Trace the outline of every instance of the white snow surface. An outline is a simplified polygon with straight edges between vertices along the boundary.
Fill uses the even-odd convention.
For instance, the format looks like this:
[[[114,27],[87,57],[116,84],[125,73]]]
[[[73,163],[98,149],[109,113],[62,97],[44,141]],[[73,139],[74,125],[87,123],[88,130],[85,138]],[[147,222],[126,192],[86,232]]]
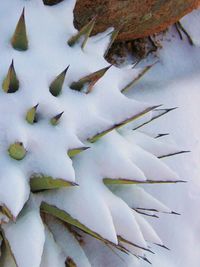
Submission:
[[[178,109],[151,123],[150,127],[146,126],[141,129],[145,131],[148,129],[152,134],[158,130],[162,133],[170,133],[175,141],[183,148],[192,152],[190,153],[164,159],[172,169],[179,173],[181,179],[189,181],[187,184],[171,185],[143,186],[143,188],[175,211],[179,212],[182,216],[173,216],[163,215],[158,219],[149,219],[165,245],[171,249],[169,252],[155,246],[155,250],[156,255],[148,255],[154,267],[198,267],[200,263],[199,245],[200,239],[200,216],[199,212],[200,198],[200,152],[200,130],[199,126],[200,120],[200,111],[199,107],[200,97],[199,87],[200,81],[200,32],[198,26],[200,22],[200,10],[196,10],[182,19],[181,22],[190,35],[195,45],[191,46],[183,33],[184,40],[180,40],[178,34],[173,26],[163,39],[162,43],[163,47],[159,52],[159,62],[136,86],[136,87],[127,94],[135,99],[155,103],[155,101],[163,104],[167,107],[178,107]],[[142,263],[142,267],[150,266],[148,264]]]
[[[4,234],[9,243],[11,249],[15,259],[18,266],[23,267],[29,266],[32,267],[40,267],[41,258],[43,250],[45,236],[44,238],[44,227],[38,211],[32,211],[26,212],[26,215],[22,215],[19,220],[15,223],[9,222],[11,223],[3,225]]]
[[[145,256],[139,247],[148,248],[147,242],[168,245],[172,250],[170,255],[162,249],[152,246],[158,252],[156,256],[149,256],[156,267],[183,267],[190,266],[197,267],[200,261],[198,249],[195,253],[199,239],[196,234],[200,226],[200,217],[197,212],[200,188],[198,181],[199,171],[198,163],[199,159],[199,125],[198,105],[199,101],[198,86],[199,81],[198,70],[200,63],[199,48],[190,46],[186,40],[180,41],[173,29],[163,41],[163,48],[160,52],[160,61],[126,97],[120,91],[124,85],[124,81],[136,76],[138,72],[129,66],[119,69],[113,66],[95,86],[94,90],[88,95],[70,90],[69,85],[83,76],[109,65],[102,57],[108,42],[107,32],[91,39],[83,52],[79,45],[72,48],[67,45],[67,41],[76,31],[73,26],[73,14],[74,0],[67,0],[54,7],[45,7],[41,0],[9,0],[0,2],[0,55],[3,59],[0,63],[0,83],[4,78],[12,59],[20,82],[20,88],[16,93],[8,94],[0,90],[0,138],[0,204],[7,207],[17,219],[16,223],[10,222],[2,226],[19,267],[45,267],[49,264],[63,266],[64,257],[69,251],[62,251],[64,240],[55,237],[44,227],[38,211],[26,209],[20,213],[29,196],[29,180],[33,172],[77,182],[79,186],[39,194],[34,197],[36,204],[43,200],[58,207],[107,240],[117,244],[119,236],[137,246],[123,245],[136,255]],[[191,182],[184,185],[167,185],[141,186],[166,204],[162,204],[141,189],[135,191],[141,199],[140,204],[147,209],[153,208],[169,214],[172,210],[182,213],[182,216],[163,217],[157,222],[152,218],[151,222],[158,231],[158,235],[145,220],[148,216],[143,217],[130,209],[137,209],[135,198],[125,196],[123,191],[116,191],[116,196],[103,182],[103,178],[136,180],[140,182],[148,180],[176,181],[180,177]],[[165,119],[142,128],[142,133],[129,132],[128,127],[118,132],[114,130],[95,144],[86,143],[88,138],[159,103],[169,106],[181,106],[180,110],[174,111],[174,115],[166,115]],[[85,245],[85,252],[94,267],[107,267],[138,266],[134,258],[124,259],[125,255],[117,251],[112,252],[94,240]],[[24,5],[29,44],[29,49],[25,52],[19,52],[11,47],[10,40]],[[173,143],[163,146],[161,139],[155,139],[151,136],[162,131],[172,132],[176,142],[193,152],[187,155],[159,160],[158,157],[180,151]],[[54,97],[49,92],[49,83],[70,64],[61,95]],[[23,142],[27,152],[25,159],[19,162],[10,158],[7,152],[9,145],[17,141]],[[38,103],[39,122],[30,126],[25,120],[26,112]],[[67,155],[67,150],[85,145],[92,147],[79,155],[72,161]],[[60,124],[55,127],[49,124],[49,120],[64,110]],[[80,267],[89,265],[80,248],[80,256],[75,255],[80,262]],[[144,129],[150,131],[150,136],[146,137],[143,132]],[[55,228],[55,235],[61,232]],[[147,121],[153,112],[146,116]],[[145,266],[143,261],[140,266]],[[165,163],[170,165],[170,169]]]

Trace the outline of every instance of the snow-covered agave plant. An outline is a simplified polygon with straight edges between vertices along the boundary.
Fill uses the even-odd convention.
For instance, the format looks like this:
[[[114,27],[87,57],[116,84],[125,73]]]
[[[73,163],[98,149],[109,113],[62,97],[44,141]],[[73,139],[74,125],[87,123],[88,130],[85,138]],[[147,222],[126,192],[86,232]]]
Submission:
[[[36,267],[92,266],[90,259],[95,256],[95,249],[85,249],[85,238],[96,240],[122,257],[134,257],[146,259],[146,253],[151,251],[151,243],[165,247],[161,240],[146,220],[144,216],[156,216],[156,212],[174,213],[143,190],[141,184],[175,182],[179,181],[177,175],[164,164],[161,158],[179,153],[177,147],[162,142],[159,135],[152,137],[141,132],[139,128],[169,111],[130,99],[123,95],[146,70],[133,70],[129,73],[135,77],[133,82],[125,84],[123,80],[123,71],[107,63],[105,56],[116,34],[116,30],[92,38],[88,38],[96,20],[93,20],[78,33],[73,26],[73,10],[74,0],[55,1],[51,0],[0,0],[0,74],[2,87],[0,93],[0,230],[1,266]],[[129,123],[132,127],[123,127]]]

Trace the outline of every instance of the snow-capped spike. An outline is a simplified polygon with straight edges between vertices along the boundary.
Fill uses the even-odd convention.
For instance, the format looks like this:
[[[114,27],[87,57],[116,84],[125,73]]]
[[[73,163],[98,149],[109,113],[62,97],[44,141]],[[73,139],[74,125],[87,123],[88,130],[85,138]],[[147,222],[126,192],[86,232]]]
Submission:
[[[38,192],[46,190],[58,189],[60,188],[72,186],[77,186],[79,185],[74,182],[67,181],[63,179],[55,179],[49,176],[39,175],[35,174],[37,175],[32,175],[30,179],[30,183],[31,191],[34,192]]]
[[[36,115],[37,108],[39,104],[36,105],[28,110],[27,114],[26,115],[26,121],[31,124],[35,124],[33,123],[37,122],[37,113]]]
[[[132,130],[136,130],[146,125],[159,118],[163,116],[172,111],[176,110],[179,107],[174,107],[172,108],[160,109],[156,109],[154,112],[157,114],[153,114],[152,118],[145,122],[139,125]]]
[[[182,214],[172,211],[171,213],[172,215],[176,215],[180,216]]]
[[[111,131],[122,127],[130,122],[135,121],[133,120],[137,119],[147,113],[155,109],[160,106],[159,104],[159,106],[155,106],[149,107],[145,109],[139,113],[125,120],[114,125],[108,129],[101,132],[90,138],[88,138],[88,141],[92,143],[96,142],[97,141],[105,135],[111,132]]]
[[[72,158],[82,152],[90,148],[91,147],[79,147],[81,148],[77,148],[68,150],[68,155],[71,159]]]
[[[9,156],[14,159],[17,160],[21,160],[25,157],[27,152],[25,148],[24,147],[22,142],[15,142],[15,143],[10,145],[8,149]]]
[[[158,62],[154,63],[146,67],[140,72],[136,78],[124,87],[121,91],[122,93],[126,92],[134,86],[136,82],[137,83],[152,67]]]
[[[75,227],[89,235],[101,241],[105,244],[107,245],[108,244],[124,252],[124,253],[128,253],[128,250],[127,250],[121,246],[110,241],[104,238],[100,235],[89,228],[76,219],[71,216],[70,214],[63,210],[62,210],[55,206],[43,201],[41,204],[40,209],[42,213],[49,214],[59,219],[64,222],[68,223],[70,225]]]
[[[110,41],[104,54],[104,57],[106,57],[112,45],[116,39],[120,31],[120,29],[114,29],[110,34],[109,32],[110,37]]]
[[[173,156],[181,154],[189,153],[192,151],[182,150],[184,151],[180,151],[168,154],[159,156],[158,158],[160,159]]]
[[[154,244],[160,247],[169,251],[171,250],[167,247],[167,246],[159,244],[155,244],[157,243]]]
[[[64,0],[43,0],[44,5],[52,6],[62,2]]]
[[[109,66],[104,68],[103,68],[97,71],[82,78],[78,81],[77,82],[73,82],[70,86],[70,88],[77,91],[81,91],[83,89],[84,85],[88,85],[87,91],[86,93],[92,92],[91,91],[96,83],[98,82],[98,80],[102,78],[106,72],[110,69],[112,65]]]
[[[3,82],[2,86],[3,90],[7,93],[12,93],[16,92],[19,88],[19,81],[16,74],[14,66],[14,62],[12,59],[12,61],[7,74]]]
[[[61,220],[62,221],[69,223],[71,225],[76,227],[85,232],[91,236],[92,236],[100,240],[104,240],[100,235],[94,232],[90,229],[77,220],[75,219],[69,214],[66,211],[62,210],[61,210],[55,206],[49,204],[45,202],[42,202],[40,208],[42,213],[43,212],[52,215],[57,218]]]
[[[141,249],[150,253],[155,254],[153,251],[148,248],[142,247],[129,241],[125,239],[121,236],[118,235],[117,238],[118,236],[118,241],[123,242],[125,243],[133,246]]]
[[[153,264],[148,260],[149,259],[144,256],[140,256],[138,257],[145,261],[151,265]]]
[[[165,133],[161,134],[157,134],[157,136],[155,136],[155,139],[161,138],[165,136],[168,136],[170,134],[168,133]]]
[[[96,16],[86,25],[75,35],[71,37],[68,41],[68,45],[70,46],[74,46],[81,38],[82,37],[84,36],[84,38],[81,45],[82,49],[84,48],[93,29],[96,21]]]
[[[60,119],[62,116],[64,112],[64,111],[60,113],[52,118],[51,117],[50,123],[54,126],[55,126],[59,123]]]
[[[50,85],[49,90],[52,95],[56,97],[57,96],[60,94],[63,86],[67,71],[68,71],[69,67],[69,65],[65,70],[60,73]]]
[[[142,211],[139,210],[141,209],[134,209],[136,212],[142,215],[148,216],[149,217],[158,218],[160,217],[155,214],[149,214]]]
[[[14,49],[22,51],[26,51],[28,48],[28,40],[26,31],[25,14],[25,8],[23,8],[23,10],[19,20],[16,27],[15,31],[11,40],[11,43]]]
[[[104,178],[103,180],[104,184],[108,185],[119,184],[119,185],[122,184],[122,185],[125,184],[173,184],[180,183],[184,183],[187,181],[179,180],[149,180],[142,181],[126,179],[124,178],[125,179],[119,178],[121,179]]]

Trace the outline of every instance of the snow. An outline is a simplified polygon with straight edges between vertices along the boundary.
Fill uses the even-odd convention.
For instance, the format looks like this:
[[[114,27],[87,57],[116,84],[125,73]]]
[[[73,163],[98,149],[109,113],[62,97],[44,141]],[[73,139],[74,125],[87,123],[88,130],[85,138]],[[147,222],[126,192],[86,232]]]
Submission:
[[[50,230],[51,230],[53,234],[57,244],[59,245],[63,252],[65,256],[65,260],[68,257],[72,258],[77,265],[83,267],[91,267],[91,266],[85,253],[78,241],[76,239],[72,232],[69,231],[65,225],[57,220],[52,218],[48,218],[48,226]]]
[[[200,19],[200,15],[199,10],[194,10],[194,11],[181,19],[181,23],[182,25],[186,30],[189,35],[192,39],[193,43],[198,47],[200,46],[200,31],[198,25]]]
[[[129,96],[132,95],[136,99],[156,103],[154,101],[161,102],[167,107],[179,107],[178,109],[151,123],[151,126],[145,126],[142,130],[148,129],[151,133],[157,131],[170,133],[178,144],[185,149],[191,151],[191,153],[164,159],[167,164],[178,173],[182,180],[188,180],[188,184],[170,185],[144,186],[144,189],[175,211],[181,213],[181,216],[160,216],[159,220],[155,219],[149,219],[166,246],[170,248],[170,252],[167,252],[160,248],[154,246],[155,255],[149,257],[154,267],[185,267],[189,266],[198,267],[200,262],[200,256],[198,251],[199,243],[199,237],[198,233],[200,228],[199,204],[200,198],[199,161],[200,163],[199,152],[200,148],[199,143],[200,130],[199,125],[199,103],[200,99],[199,88],[199,69],[200,65],[199,36],[198,26],[200,10],[198,10],[180,20],[190,35],[197,46],[191,46],[185,36],[183,42],[179,38],[175,28],[171,29],[162,42],[163,47],[159,52],[159,63],[136,85],[135,89],[130,91]],[[142,263],[141,266],[145,267],[149,264]]]
[[[38,211],[33,210],[27,213],[23,216],[22,214],[18,220],[16,224],[11,222],[3,226],[4,235],[8,241],[13,255],[15,259],[18,266],[23,267],[28,267],[26,266],[35,267],[39,267],[43,250],[44,240],[44,227]]]
[[[71,83],[86,75],[108,66],[103,56],[109,41],[108,31],[91,39],[83,52],[79,44],[69,48],[67,41],[76,31],[73,26],[73,14],[74,0],[65,1],[53,7],[44,6],[41,0],[29,1],[9,0],[0,2],[0,56],[4,59],[0,64],[0,83],[4,78],[12,59],[20,82],[20,89],[15,93],[9,95],[0,89],[0,138],[0,204],[5,205],[16,219],[16,223],[10,222],[2,226],[13,254],[19,267],[39,267],[54,266],[63,267],[65,258],[72,255],[83,266],[89,266],[88,258],[93,266],[121,267],[123,262],[124,266],[137,266],[136,259],[131,255],[127,258],[113,247],[118,241],[117,236],[126,240],[118,242],[135,255],[143,257],[146,255],[140,247],[147,249],[150,243],[166,244],[173,249],[170,255],[153,246],[157,256],[149,256],[156,267],[173,267],[198,266],[199,254],[187,249],[189,244],[193,248],[197,247],[198,239],[195,234],[199,228],[199,215],[195,214],[198,209],[199,189],[198,177],[199,147],[199,125],[198,105],[199,101],[198,86],[199,82],[198,71],[200,63],[199,48],[190,46],[186,41],[179,40],[174,29],[163,40],[164,49],[160,50],[159,61],[145,77],[125,96],[121,92],[124,86],[140,72],[141,68],[132,70],[130,66],[119,69],[113,66],[107,72],[102,79],[98,81],[90,94],[74,91],[69,88]],[[73,234],[66,232],[66,237],[60,235],[64,228],[57,226],[46,228],[39,214],[40,201],[45,201],[68,214],[112,244],[113,252],[90,237],[85,237],[86,244],[79,248]],[[118,131],[114,130],[94,144],[87,142],[89,138],[159,103],[169,106],[181,106],[180,110],[174,111],[174,115],[166,115],[165,119],[151,122],[151,126],[143,126],[139,132],[129,131],[134,124]],[[30,200],[27,204],[30,192],[29,183],[30,176],[36,173],[76,182],[79,186],[44,192],[30,196]],[[103,178],[118,179],[126,179],[143,182],[147,180],[160,181],[174,181],[191,179],[191,184],[183,185],[130,186],[130,196],[126,195],[125,187],[107,187],[103,182]],[[19,52],[11,47],[10,40],[24,5],[29,44],[28,52]],[[151,138],[161,132],[172,132],[175,140],[180,146],[193,151],[190,156],[184,155],[174,158],[158,159],[158,157],[178,152],[180,147],[171,142],[163,145],[163,140]],[[136,214],[138,208],[144,208],[146,213],[153,216],[157,211],[169,213],[173,210],[182,213],[181,217],[162,217],[158,224],[151,220],[159,234],[145,221],[149,217]],[[49,84],[70,64],[61,95],[55,97],[49,93]],[[27,151],[26,157],[19,162],[9,157],[7,150],[9,145],[17,141],[22,142]],[[38,103],[39,118],[37,123],[30,125],[25,120],[26,112]],[[88,145],[89,149],[77,156],[72,161],[67,155],[67,150]],[[65,111],[58,126],[52,126],[49,122],[52,117]],[[150,112],[140,119],[140,124],[154,116],[154,112]],[[68,235],[72,248],[64,248]],[[147,129],[150,136],[144,135]],[[143,188],[152,194],[144,193]],[[151,194],[165,203],[156,200]],[[133,247],[125,242],[134,243]],[[120,255],[118,261],[116,253]]]
[[[51,267],[55,267],[53,266],[60,267],[65,267],[65,256],[54,240],[52,233],[46,227],[45,232],[45,242],[44,247],[41,264],[40,263],[40,267],[47,267],[45,266]]]
[[[118,89],[118,83],[122,80],[119,69],[112,67],[101,81],[96,84],[95,89],[91,94],[87,95],[69,89],[69,85],[83,76],[109,65],[102,56],[109,40],[109,36],[102,35],[100,40],[96,37],[92,40],[90,45],[83,52],[78,44],[74,48],[67,46],[67,41],[76,31],[73,26],[73,9],[75,1],[66,1],[54,7],[48,7],[43,5],[41,0],[33,1],[26,1],[10,0],[1,2],[0,7],[2,11],[0,15],[1,33],[0,47],[1,55],[4,59],[0,65],[0,82],[2,82],[13,58],[16,72],[20,82],[20,89],[15,94],[7,94],[1,89],[0,94],[1,103],[0,113],[4,115],[0,119],[1,134],[0,139],[0,155],[5,161],[8,166],[10,174],[8,186],[12,187],[15,182],[15,166],[24,172],[20,177],[21,183],[17,185],[18,191],[15,195],[15,200],[10,199],[10,193],[6,194],[7,190],[1,194],[0,202],[7,205],[16,218],[27,199],[29,193],[28,184],[30,177],[34,174],[43,175],[74,182],[76,177],[72,162],[66,155],[67,150],[84,146],[83,142],[88,138],[146,109],[149,105],[124,97]],[[20,15],[25,5],[25,16],[29,45],[29,49],[24,52],[17,51],[11,47],[10,40]],[[49,85],[61,71],[65,69],[67,65],[71,65],[67,73],[62,93],[59,97],[54,97],[49,91]],[[9,145],[17,141],[22,142],[28,153],[22,162],[9,159],[7,151]],[[38,103],[37,111],[39,115],[38,122],[31,126],[25,120],[26,112]],[[64,110],[60,124],[54,127],[49,123],[51,118]],[[103,48],[96,53],[90,51],[91,46],[95,47],[96,43]],[[11,207],[9,201],[15,202],[18,207]],[[4,160],[2,160],[0,166],[4,165]],[[8,22],[8,13],[10,18]]]

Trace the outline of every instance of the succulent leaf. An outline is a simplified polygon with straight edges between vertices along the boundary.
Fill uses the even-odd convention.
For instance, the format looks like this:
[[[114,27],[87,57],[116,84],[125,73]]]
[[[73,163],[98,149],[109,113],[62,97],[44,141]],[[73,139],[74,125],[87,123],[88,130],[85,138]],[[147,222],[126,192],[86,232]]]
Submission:
[[[92,90],[92,89],[96,82],[98,82],[98,80],[102,78],[105,73],[109,70],[111,66],[107,66],[109,67],[106,67],[97,71],[82,78],[78,81],[77,82],[73,82],[70,86],[70,88],[77,91],[81,91],[86,83],[88,86],[87,94],[88,93]]]
[[[2,205],[1,207],[0,205],[0,211],[7,216],[10,220],[15,221],[15,219],[12,214],[11,212],[6,205]]]
[[[45,190],[56,189],[66,187],[78,185],[76,183],[67,181],[63,179],[55,179],[49,176],[39,175],[33,175],[30,180],[30,185],[32,193],[33,192],[37,192]]]
[[[10,66],[6,77],[3,82],[2,86],[3,90],[7,93],[12,93],[16,92],[19,88],[19,81],[16,74],[14,66],[14,62],[12,59],[12,62]]]
[[[189,153],[192,151],[180,150],[182,151],[173,152],[175,153],[165,154],[158,157],[158,158],[162,159],[163,158],[169,157],[181,154]]]
[[[53,126],[55,126],[59,123],[60,119],[62,116],[64,112],[62,112],[52,118],[51,119],[50,121]]]
[[[128,123],[129,123],[134,120],[137,119],[150,111],[153,110],[159,106],[154,106],[152,107],[146,108],[146,109],[139,113],[121,122],[117,124],[116,124],[110,128],[90,138],[88,138],[88,141],[92,143],[93,143],[97,141],[105,135],[109,133],[114,130],[119,128],[122,127]]]
[[[8,267],[18,267],[18,266],[15,259],[14,255],[13,255],[8,242],[5,237],[5,235],[3,241],[1,248],[2,254],[0,258],[0,266],[5,267],[3,266]]]
[[[95,17],[86,25],[75,35],[71,37],[68,41],[68,45],[70,46],[74,46],[77,42],[81,40],[82,36],[83,38],[83,40],[81,45],[82,49],[85,47],[89,37],[94,27],[96,21],[96,17]]]
[[[71,257],[67,257],[66,262],[65,263],[67,267],[77,267],[76,263],[74,261]]]
[[[64,0],[43,0],[43,2],[45,5],[52,6],[62,2]]]
[[[37,122],[37,113],[36,115],[37,108],[39,104],[36,105],[30,109],[28,111],[26,115],[26,121],[31,124],[35,124],[33,123]]]
[[[69,224],[75,226],[88,234],[98,239],[102,239],[99,235],[88,228],[84,225],[79,222],[79,221],[75,219],[69,214],[65,211],[61,210],[54,206],[47,204],[49,203],[42,202],[41,207],[41,211],[48,214],[52,215],[57,218],[63,221],[68,223]]]
[[[176,108],[175,106],[175,108],[161,109],[157,109],[153,111],[153,114],[151,118],[143,123],[134,128],[133,130],[136,130],[148,124],[149,123],[150,123],[155,120],[172,111],[178,108]]]
[[[12,45],[14,49],[22,51],[24,51],[28,49],[28,40],[26,31],[25,16],[25,9],[23,9],[22,13],[16,27],[15,31],[11,40]]]
[[[137,77],[132,80],[134,81],[132,81],[124,87],[121,91],[122,93],[126,92],[132,88],[133,88],[134,85],[148,72],[155,64],[155,63],[151,65],[146,67],[139,73]]]
[[[56,97],[57,96],[61,93],[64,82],[66,75],[68,68],[69,70],[69,65],[62,73],[60,73],[50,85],[49,90],[50,91],[52,95]]]
[[[16,160],[21,160],[25,157],[27,152],[23,145],[24,144],[20,142],[16,142],[16,143],[10,145],[8,149],[8,154],[9,152],[10,157]]]
[[[159,180],[161,181],[157,180],[153,181],[153,180],[140,181],[127,179],[118,179],[104,178],[103,180],[106,185],[112,185],[114,184],[118,185],[123,184],[121,185],[126,184],[160,184],[177,183],[181,183],[186,181],[180,180],[165,180],[167,181]]]
[[[68,155],[71,159],[72,158],[82,152],[90,148],[91,147],[79,147],[81,148],[77,148],[68,150]]]
[[[112,45],[116,39],[118,35],[120,30],[118,29],[113,30],[109,35],[110,35],[110,41],[104,54],[104,57],[106,57]]]
[[[93,231],[74,218],[69,214],[67,212],[60,209],[55,206],[49,204],[45,202],[42,202],[41,205],[40,210],[41,208],[41,212],[46,213],[55,217],[56,218],[60,219],[62,221],[67,223],[72,226],[76,227],[84,232],[89,235],[97,239],[102,241],[103,243],[111,245],[120,250],[126,252],[127,250],[121,246],[119,245],[117,245],[105,239],[98,234]]]

